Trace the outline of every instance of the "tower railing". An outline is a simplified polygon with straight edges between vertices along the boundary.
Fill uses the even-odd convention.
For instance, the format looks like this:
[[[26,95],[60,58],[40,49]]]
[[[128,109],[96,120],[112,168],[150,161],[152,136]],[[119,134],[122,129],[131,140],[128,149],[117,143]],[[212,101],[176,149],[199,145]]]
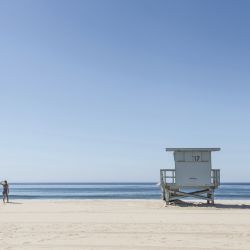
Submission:
[[[175,179],[176,181],[175,174],[175,169],[161,169],[160,172],[160,176],[161,184],[175,184]]]
[[[165,184],[174,185],[176,182],[176,173],[175,169],[161,169],[160,172],[160,179],[161,185],[167,185]],[[220,184],[220,170],[218,169],[212,169],[211,172],[211,185],[215,187],[218,187]]]
[[[211,172],[211,181],[215,187],[218,187],[220,184],[220,169],[212,169]]]

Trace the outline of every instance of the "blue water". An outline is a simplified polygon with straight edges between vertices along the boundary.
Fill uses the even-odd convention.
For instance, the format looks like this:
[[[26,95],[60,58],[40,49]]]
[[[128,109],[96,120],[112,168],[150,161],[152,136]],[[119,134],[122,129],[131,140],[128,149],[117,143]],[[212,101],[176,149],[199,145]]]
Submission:
[[[12,183],[10,186],[10,198],[13,199],[161,199],[161,191],[159,186],[155,183]],[[250,200],[250,183],[223,183],[216,191],[215,198],[220,199],[245,199]]]

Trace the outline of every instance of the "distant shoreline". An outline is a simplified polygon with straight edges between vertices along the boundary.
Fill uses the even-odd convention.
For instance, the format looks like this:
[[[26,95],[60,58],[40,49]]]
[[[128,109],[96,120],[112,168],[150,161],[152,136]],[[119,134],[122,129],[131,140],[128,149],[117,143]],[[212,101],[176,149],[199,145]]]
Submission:
[[[107,199],[120,200],[129,199],[136,200],[134,199],[147,200],[161,200],[161,188],[158,183],[152,182],[140,182],[142,183],[134,182],[119,182],[111,183],[113,182],[99,183],[95,182],[91,183],[81,183],[77,182],[69,183],[51,183],[10,183],[10,199],[14,200],[21,199],[56,199],[54,200],[63,199],[67,200],[72,199],[80,200],[93,199]],[[222,183],[215,191],[215,200],[250,200],[250,183]]]
[[[160,181],[150,182],[72,182],[68,181],[66,182],[9,182],[10,185],[16,184],[21,185],[30,185],[34,184],[39,185],[49,184],[54,185],[62,184],[67,185],[80,185],[78,184],[85,185],[96,184],[107,185],[111,185],[109,184],[115,185],[119,185],[124,184],[124,185],[145,184],[158,184],[159,182]],[[229,184],[234,185],[239,185],[237,184],[246,185],[250,185],[250,182],[221,182],[221,185]]]

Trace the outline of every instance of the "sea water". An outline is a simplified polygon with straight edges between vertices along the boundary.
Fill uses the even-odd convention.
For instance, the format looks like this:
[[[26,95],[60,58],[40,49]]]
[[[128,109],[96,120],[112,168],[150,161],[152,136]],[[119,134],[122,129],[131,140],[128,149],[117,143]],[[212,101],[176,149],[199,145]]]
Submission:
[[[146,183],[10,183],[10,199],[161,199],[161,190],[158,184],[150,181]],[[250,183],[222,183],[218,189],[216,189],[215,196],[216,199],[239,200],[250,200]]]

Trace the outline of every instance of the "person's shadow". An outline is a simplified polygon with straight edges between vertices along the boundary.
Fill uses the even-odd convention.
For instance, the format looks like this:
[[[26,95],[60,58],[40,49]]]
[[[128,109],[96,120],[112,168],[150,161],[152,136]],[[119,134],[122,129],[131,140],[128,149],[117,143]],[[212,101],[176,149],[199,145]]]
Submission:
[[[10,202],[6,202],[6,204],[24,204],[20,202],[15,202],[9,201]]]

